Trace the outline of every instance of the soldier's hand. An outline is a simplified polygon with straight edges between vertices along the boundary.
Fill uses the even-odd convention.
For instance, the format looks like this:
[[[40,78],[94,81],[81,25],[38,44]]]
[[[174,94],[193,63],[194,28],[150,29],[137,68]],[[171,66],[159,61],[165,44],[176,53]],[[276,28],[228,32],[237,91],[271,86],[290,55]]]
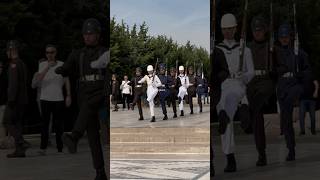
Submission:
[[[71,96],[69,95],[67,95],[65,101],[65,103],[66,107],[70,107],[70,106],[72,102]]]
[[[315,91],[313,95],[313,98],[318,98],[318,91]]]

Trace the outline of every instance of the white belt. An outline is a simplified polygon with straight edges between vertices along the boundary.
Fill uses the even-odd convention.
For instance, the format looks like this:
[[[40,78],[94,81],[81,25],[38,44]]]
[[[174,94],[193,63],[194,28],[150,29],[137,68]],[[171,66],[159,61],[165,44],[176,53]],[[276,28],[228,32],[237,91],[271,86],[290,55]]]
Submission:
[[[202,87],[202,84],[200,84],[197,86]]]
[[[191,84],[190,82],[189,86],[193,86],[195,84]]]
[[[142,87],[142,85],[137,85],[134,87]]]
[[[256,76],[260,76],[268,74],[267,73],[267,71],[265,70],[256,70],[254,71]]]
[[[96,74],[92,74],[94,75],[86,75],[81,77],[80,80],[83,81],[93,81],[104,80],[103,76]]]
[[[293,77],[295,75],[291,72],[288,72],[284,74],[283,73],[282,77],[287,78]]]

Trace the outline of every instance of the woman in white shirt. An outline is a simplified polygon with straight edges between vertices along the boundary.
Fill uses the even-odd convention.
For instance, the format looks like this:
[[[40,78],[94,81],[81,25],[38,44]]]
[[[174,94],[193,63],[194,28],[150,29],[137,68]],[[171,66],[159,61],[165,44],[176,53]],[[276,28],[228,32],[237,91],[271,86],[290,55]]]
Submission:
[[[125,75],[121,85],[120,86],[121,92],[122,90],[123,104],[123,111],[126,107],[126,103],[127,105],[128,111],[130,108],[130,106],[129,106],[132,93],[132,87],[128,84],[130,84],[130,80],[129,82],[128,77],[129,76]]]
[[[64,124],[62,115],[65,106],[69,107],[71,104],[71,99],[70,84],[69,79],[55,73],[55,69],[63,65],[63,62],[55,60],[55,57],[57,53],[57,48],[53,45],[46,45],[46,54],[47,60],[40,63],[38,72],[35,76],[35,80],[39,85],[41,89],[40,98],[40,102],[42,114],[42,124],[40,152],[41,154],[45,155],[48,144],[49,132],[49,126],[51,114],[56,135],[56,141],[58,152],[62,152],[63,146],[62,137]],[[64,98],[63,92],[63,88],[64,84],[66,88],[66,98]]]

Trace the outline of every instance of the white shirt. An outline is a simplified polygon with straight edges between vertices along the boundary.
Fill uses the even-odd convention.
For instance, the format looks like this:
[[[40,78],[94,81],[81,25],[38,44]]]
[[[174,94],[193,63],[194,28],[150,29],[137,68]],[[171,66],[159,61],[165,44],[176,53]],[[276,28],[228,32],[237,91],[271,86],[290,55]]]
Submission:
[[[219,47],[219,45],[218,44],[217,48],[221,49],[224,53],[228,66],[230,74],[237,74],[239,70],[240,60],[240,46],[234,48],[230,51],[224,48]],[[243,73],[243,77],[242,77],[244,82],[247,83],[253,78],[254,74],[254,67],[253,63],[251,50],[245,46],[243,64],[242,69]],[[230,48],[237,44],[238,43],[234,40],[230,41],[225,40],[224,39],[223,44]]]
[[[49,68],[48,72],[46,74],[43,79],[40,83],[41,92],[40,96],[40,100],[53,101],[62,101],[64,100],[63,93],[62,89],[64,84],[64,79],[62,75],[59,75],[55,73],[55,69],[63,65],[63,62],[59,61],[57,61],[56,65],[53,67]],[[41,73],[48,65],[48,61],[44,61],[39,64],[39,71],[37,72]]]
[[[188,86],[190,85],[188,76],[183,74],[179,74],[179,76],[177,77],[179,77],[181,82],[181,86],[184,86],[186,88],[190,87]]]
[[[122,84],[120,85],[120,89],[122,89],[122,94],[131,94],[131,88],[133,88],[129,85],[127,85],[131,82],[130,81],[124,82],[126,81],[122,81]]]
[[[155,75],[153,80],[153,75],[146,75],[139,81],[137,82],[142,83],[147,82],[147,85],[150,86],[155,85],[156,87],[160,87],[162,85],[160,80],[158,76],[156,75]]]

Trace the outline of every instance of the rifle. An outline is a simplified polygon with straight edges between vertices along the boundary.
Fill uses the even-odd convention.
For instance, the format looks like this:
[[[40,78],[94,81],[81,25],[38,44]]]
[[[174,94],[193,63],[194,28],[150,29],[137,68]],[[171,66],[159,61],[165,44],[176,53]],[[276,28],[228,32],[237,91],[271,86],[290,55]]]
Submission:
[[[238,69],[238,72],[242,72],[243,69],[242,69],[244,61],[244,55],[246,43],[246,28],[247,18],[248,4],[248,0],[245,0],[244,14],[243,18],[242,27],[240,43],[240,61]]]
[[[201,65],[201,71],[202,73],[201,76],[203,80],[204,78],[203,65],[203,61]]]
[[[152,80],[153,83],[154,81],[154,77],[155,77],[158,64],[158,57],[157,59],[154,70]]]
[[[296,16],[296,0],[293,0],[293,6],[294,22],[294,31],[295,35],[294,42],[294,52],[296,58],[299,54],[299,39],[297,27]],[[299,66],[297,65],[296,64],[297,72],[299,72]]]
[[[179,77],[178,76],[178,60],[176,60],[176,73],[175,78]]]
[[[166,67],[165,76],[169,75],[168,74],[168,70],[167,66],[168,62],[168,58],[166,58],[166,62],[164,63],[166,63]]]
[[[196,72],[195,74],[196,70],[195,59],[193,61],[193,65],[194,73],[193,74],[195,78],[196,74]]]
[[[269,28],[270,32],[269,49],[269,56],[268,60],[269,60],[267,64],[267,70],[272,70],[273,64],[273,59],[274,43],[274,32],[273,15],[273,1],[271,0],[270,7],[270,26]]]

